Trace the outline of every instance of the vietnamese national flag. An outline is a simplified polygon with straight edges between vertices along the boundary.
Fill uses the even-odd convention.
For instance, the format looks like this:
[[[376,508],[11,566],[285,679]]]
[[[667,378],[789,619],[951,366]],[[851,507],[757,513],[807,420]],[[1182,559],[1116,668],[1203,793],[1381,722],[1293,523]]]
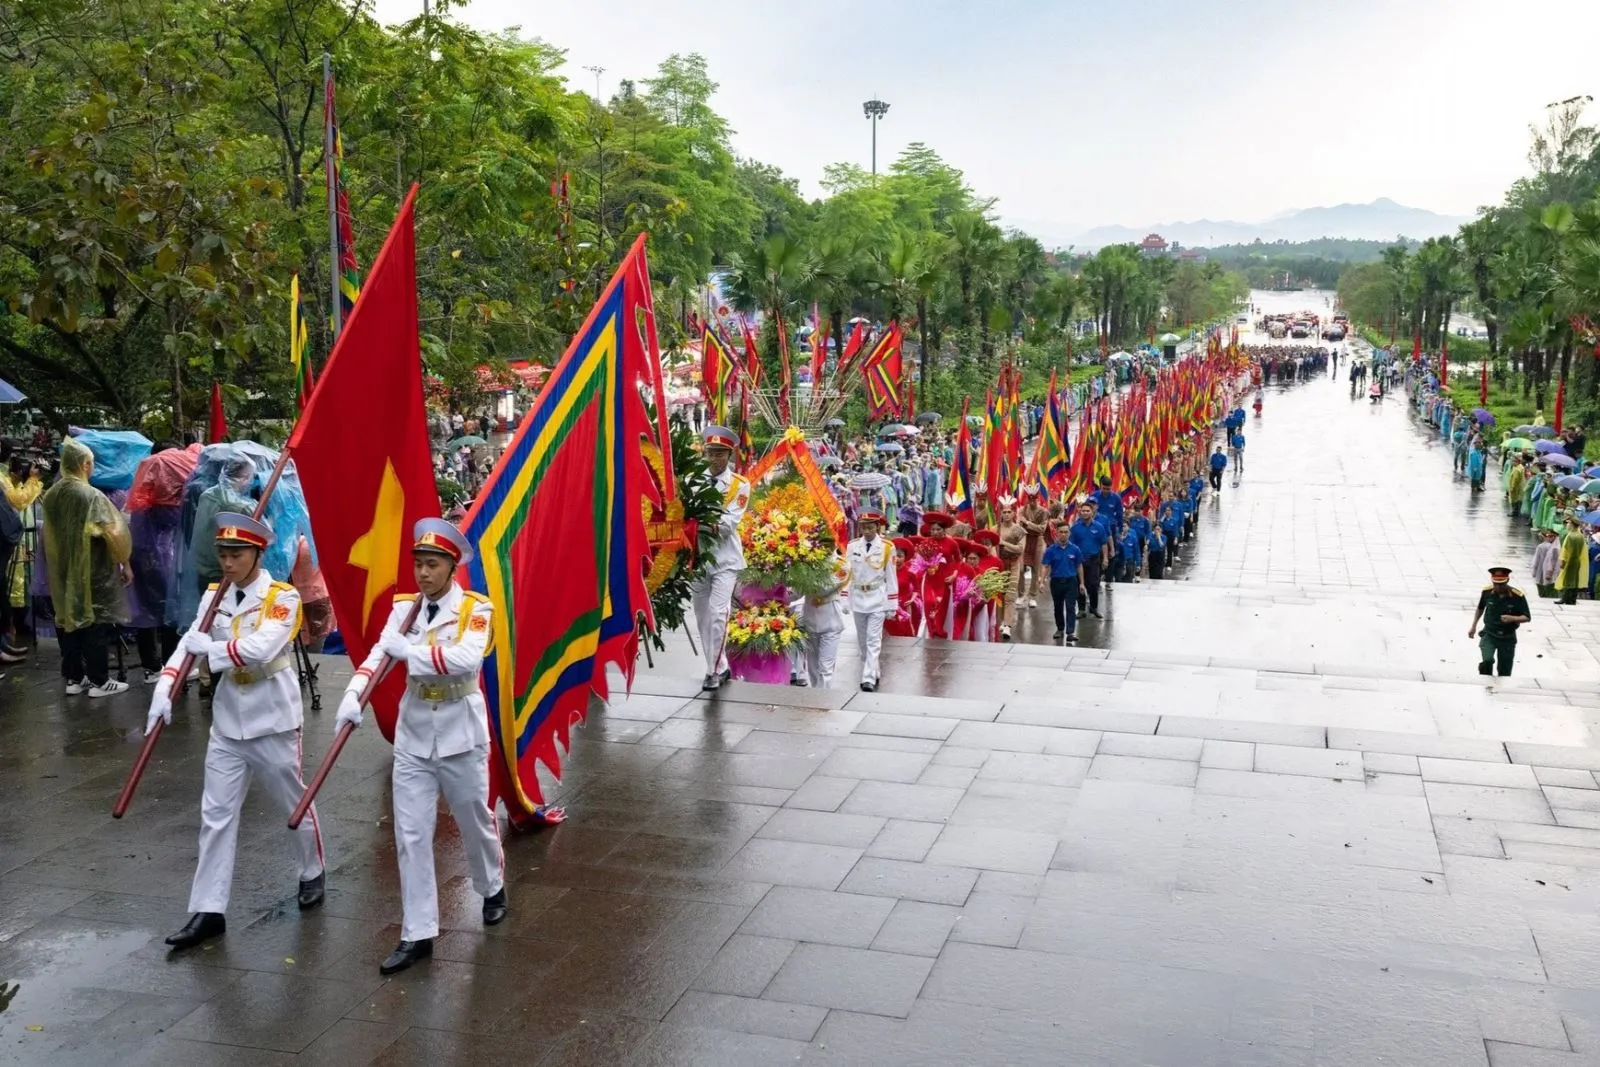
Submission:
[[[413,210],[417,187],[412,185],[289,442],[310,513],[319,561],[351,661],[360,664],[383,629],[395,594],[416,591],[409,551],[414,521],[440,515],[425,414],[418,327]],[[392,741],[404,672],[394,671],[372,700],[373,713],[385,737]]]

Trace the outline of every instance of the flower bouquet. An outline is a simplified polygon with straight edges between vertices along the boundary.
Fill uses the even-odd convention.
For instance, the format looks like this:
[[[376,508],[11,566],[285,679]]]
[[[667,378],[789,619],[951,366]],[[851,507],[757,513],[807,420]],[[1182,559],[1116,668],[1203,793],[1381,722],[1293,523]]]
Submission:
[[[973,582],[978,596],[986,600],[996,600],[1003,596],[1010,579],[1009,572],[998,569],[991,569],[978,574]]]
[[[815,596],[826,592],[835,583],[832,575],[834,543],[831,531],[815,512],[794,511],[772,502],[770,494],[744,518],[740,533],[747,565],[740,579],[748,586],[783,587],[795,595]]]
[[[781,684],[788,679],[790,671],[790,653],[803,647],[808,636],[789,606],[781,600],[767,600],[755,604],[738,606],[730,618],[727,637],[727,653],[730,667],[735,677],[749,681]]]

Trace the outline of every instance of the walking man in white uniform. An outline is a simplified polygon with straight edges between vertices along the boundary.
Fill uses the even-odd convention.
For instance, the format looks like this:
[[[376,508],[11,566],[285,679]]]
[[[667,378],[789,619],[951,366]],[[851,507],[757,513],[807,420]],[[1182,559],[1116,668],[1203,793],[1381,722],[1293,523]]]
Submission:
[[[735,582],[746,565],[738,526],[748,506],[751,492],[749,481],[731,469],[730,463],[737,445],[737,436],[726,427],[708,426],[703,433],[704,452],[710,475],[723,498],[723,512],[717,526],[713,565],[694,583],[692,598],[707,667],[702,689],[715,690],[731,676],[725,652],[726,637]]]
[[[810,687],[825,688],[831,684],[841,635],[844,628],[843,611],[839,598],[849,586],[850,572],[843,557],[834,556],[833,580],[836,584],[821,596],[802,598],[799,610],[800,623],[809,635],[803,654]]]
[[[159,675],[152,698],[146,733],[171,720],[172,696],[184,654],[193,655],[215,679],[210,733],[206,752],[198,862],[189,900],[190,921],[165,942],[177,951],[225,933],[240,813],[252,777],[256,777],[287,816],[305,793],[301,772],[302,697],[289,646],[301,626],[301,600],[293,585],[275,581],[260,565],[261,552],[274,540],[271,528],[247,515],[224,512],[215,515],[217,549],[222,574],[229,582],[209,631],[197,629],[217,591],[215,584],[201,602],[200,612]],[[325,864],[315,806],[291,835],[299,870],[298,906],[302,911],[320,905],[324,900]]]
[[[854,618],[861,661],[861,690],[868,692],[875,691],[879,675],[879,662],[884,622],[887,616],[899,611],[898,580],[894,564],[894,549],[888,540],[879,536],[884,520],[881,514],[868,511],[857,518],[858,537],[850,542],[846,554],[849,576],[846,594]]]
[[[434,837],[439,795],[442,791],[457,825],[475,890],[484,897],[483,924],[496,925],[507,916],[503,855],[495,815],[488,805],[490,741],[485,704],[478,678],[491,643],[493,606],[484,596],[463,589],[453,580],[456,566],[471,559],[471,548],[454,525],[435,517],[416,522],[413,549],[414,571],[420,594],[397,596],[381,636],[347,687],[337,715],[337,723],[362,723],[361,691],[387,655],[409,675],[395,730],[392,781],[395,833],[403,909],[401,941],[380,966],[380,974],[392,974],[430,956],[439,925],[434,856]]]

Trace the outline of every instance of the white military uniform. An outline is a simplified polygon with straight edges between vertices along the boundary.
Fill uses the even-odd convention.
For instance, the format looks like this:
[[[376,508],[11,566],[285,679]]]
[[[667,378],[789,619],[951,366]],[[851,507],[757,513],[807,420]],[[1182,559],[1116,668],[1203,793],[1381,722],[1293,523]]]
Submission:
[[[804,657],[809,685],[813,687],[828,687],[832,681],[840,639],[844,628],[843,611],[840,595],[849,587],[850,571],[842,557],[835,556],[833,578],[838,591],[825,596],[802,598],[799,602],[798,614],[802,625],[809,635],[804,651]]]
[[[739,573],[746,567],[739,527],[750,500],[751,488],[748,480],[732,470],[730,465],[714,482],[723,495],[723,511],[718,523],[713,566],[693,585],[692,598],[708,675],[719,675],[728,669],[725,648],[732,596]]]
[[[894,547],[888,539],[879,534],[870,543],[862,537],[849,542],[846,557],[849,574],[849,586],[845,593],[854,618],[861,661],[861,682],[875,684],[879,677],[879,662],[884,622],[887,616],[899,610],[898,578],[894,563]]]
[[[492,634],[492,603],[452,582],[436,603],[424,597],[415,621],[403,635],[411,646],[404,664],[408,678],[395,729],[392,783],[397,854],[403,901],[402,941],[418,941],[438,936],[439,922],[433,845],[439,795],[442,791],[456,821],[476,893],[488,898],[504,888],[503,854],[495,816],[488,806],[489,736],[486,705],[478,680]],[[415,594],[396,596],[384,632],[400,633],[419,597]],[[376,643],[345,691],[358,694],[384,657]]]
[[[240,813],[252,776],[257,777],[278,807],[288,816],[304,794],[301,749],[302,699],[290,645],[301,625],[301,599],[293,585],[275,581],[262,569],[252,583],[226,590],[208,635],[214,640],[207,665],[215,680],[210,734],[206,752],[198,862],[189,902],[191,913],[225,913],[229,901]],[[323,873],[325,865],[315,806],[292,834],[300,881],[310,881]],[[168,695],[173,690],[184,653],[181,648],[167,662],[157,683]],[[213,584],[190,630],[195,631],[217,593]]]

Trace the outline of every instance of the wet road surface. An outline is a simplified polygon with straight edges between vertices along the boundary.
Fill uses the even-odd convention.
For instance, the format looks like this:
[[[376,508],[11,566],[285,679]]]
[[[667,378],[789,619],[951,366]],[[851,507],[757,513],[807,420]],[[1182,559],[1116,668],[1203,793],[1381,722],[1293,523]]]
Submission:
[[[1117,587],[1107,621],[1077,649],[1040,644],[1044,608],[1009,646],[889,640],[881,693],[845,688],[857,668],[847,639],[836,690],[730,685],[709,701],[698,694],[699,664],[675,637],[626,698],[579,729],[559,794],[572,818],[556,831],[507,837],[510,920],[485,931],[451,820],[439,820],[442,924],[434,960],[388,980],[376,968],[399,934],[387,747],[370,726],[359,732],[319,801],[330,867],[326,907],[300,915],[283,819],[255,792],[247,803],[227,937],[174,958],[160,940],[181,925],[194,859],[205,723],[194,700],[181,706],[126,820],[106,814],[139,744],[145,692],[98,702],[60,696],[54,654],[0,682],[0,983],[0,1063],[717,1064],[1539,1065],[1600,1063],[1600,800],[1595,605],[1557,610],[1537,600],[1514,678],[1484,686],[1464,631],[1487,563],[1526,564],[1527,540],[1487,498],[1474,502],[1398,401],[1375,410],[1325,380],[1268,392],[1264,419],[1250,423],[1245,479],[1202,507],[1201,531],[1179,580]],[[333,701],[306,726],[306,766],[313,767],[333,734]],[[329,661],[322,691],[337,694],[348,668]]]

